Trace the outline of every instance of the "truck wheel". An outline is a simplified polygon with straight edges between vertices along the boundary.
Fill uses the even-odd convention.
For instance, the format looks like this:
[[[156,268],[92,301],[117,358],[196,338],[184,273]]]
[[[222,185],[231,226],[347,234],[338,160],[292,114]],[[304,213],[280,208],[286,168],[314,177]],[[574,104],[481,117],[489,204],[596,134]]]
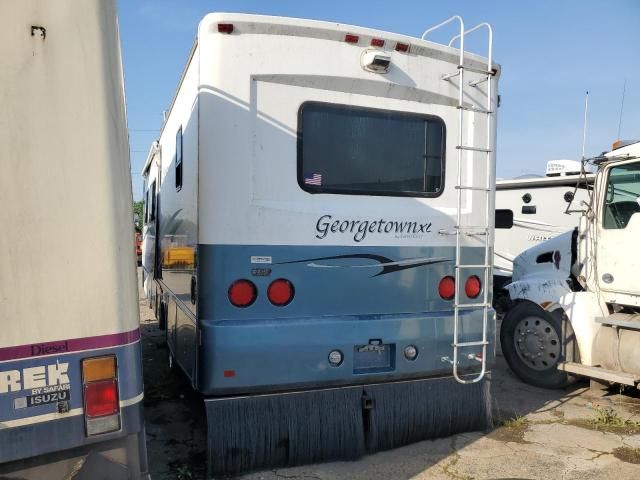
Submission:
[[[565,387],[574,381],[573,377],[562,371],[557,370],[557,363],[566,359],[575,362],[577,354],[577,345],[575,341],[575,336],[570,324],[564,317],[561,310],[557,310],[552,315],[533,302],[525,301],[517,304],[507,312],[501,326],[500,337],[502,350],[507,362],[516,375],[525,382],[538,387],[547,388],[560,388]]]

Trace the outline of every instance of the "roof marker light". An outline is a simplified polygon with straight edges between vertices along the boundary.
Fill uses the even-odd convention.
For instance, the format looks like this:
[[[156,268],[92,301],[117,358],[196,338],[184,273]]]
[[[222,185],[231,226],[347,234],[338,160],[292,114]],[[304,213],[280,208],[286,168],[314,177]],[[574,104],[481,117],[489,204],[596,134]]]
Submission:
[[[231,34],[234,30],[234,28],[233,24],[225,23],[219,23],[218,26],[218,32],[221,33]]]
[[[408,52],[409,50],[409,45],[407,44],[402,43],[398,42],[396,45],[395,50],[399,52]]]
[[[344,39],[346,43],[358,43],[359,39],[359,36],[357,35],[350,34],[346,34]]]
[[[371,42],[371,46],[378,47],[383,47],[385,42],[383,39],[373,38],[372,38]]]

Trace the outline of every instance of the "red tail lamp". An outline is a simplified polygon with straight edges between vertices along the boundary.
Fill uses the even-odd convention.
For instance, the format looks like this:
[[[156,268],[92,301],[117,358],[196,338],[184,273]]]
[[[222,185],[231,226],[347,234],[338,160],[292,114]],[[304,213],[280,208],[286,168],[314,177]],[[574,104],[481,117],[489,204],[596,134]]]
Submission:
[[[236,280],[229,288],[228,293],[228,298],[233,305],[240,308],[247,307],[254,303],[257,297],[257,288],[251,281],[244,279]]]
[[[478,276],[472,274],[467,280],[465,284],[465,292],[468,298],[477,298],[480,294],[482,290],[482,285],[480,280]]]
[[[446,276],[441,279],[438,288],[438,292],[441,298],[445,300],[450,300],[454,298],[455,294],[455,281],[454,277],[450,276]]]
[[[284,306],[289,304],[292,300],[294,296],[294,288],[292,283],[285,279],[277,279],[270,284],[267,291],[268,300],[275,306]]]
[[[91,382],[85,386],[86,415],[91,418],[116,414],[119,410],[119,400],[116,382],[113,379],[99,382]]]

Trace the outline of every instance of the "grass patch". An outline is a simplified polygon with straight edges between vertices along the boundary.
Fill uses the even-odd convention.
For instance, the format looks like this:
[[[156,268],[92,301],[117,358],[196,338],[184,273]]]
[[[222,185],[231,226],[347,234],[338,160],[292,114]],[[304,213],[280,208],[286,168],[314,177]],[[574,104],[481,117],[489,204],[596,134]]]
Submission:
[[[631,434],[640,432],[640,422],[630,420],[621,418],[619,414],[613,409],[609,407],[605,408],[595,408],[595,417],[592,421],[592,424],[598,429],[604,429],[602,430],[618,433],[622,432]]]
[[[523,416],[516,416],[514,417],[498,421],[497,428],[488,434],[488,437],[498,441],[506,442],[527,443],[524,439],[524,435],[530,424],[530,422]]]

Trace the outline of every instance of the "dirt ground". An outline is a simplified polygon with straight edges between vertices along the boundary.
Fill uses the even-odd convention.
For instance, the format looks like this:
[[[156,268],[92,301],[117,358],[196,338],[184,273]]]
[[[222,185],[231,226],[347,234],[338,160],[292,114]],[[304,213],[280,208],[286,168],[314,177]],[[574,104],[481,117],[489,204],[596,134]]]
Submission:
[[[358,461],[329,463],[253,473],[243,476],[241,480],[331,480],[335,479],[496,480],[555,479],[572,480],[610,479],[621,480],[640,478],[640,396],[637,392],[591,391],[586,384],[579,384],[567,390],[551,391],[528,386],[515,378],[501,356],[493,373],[493,391],[496,426],[490,433],[473,432],[416,444],[368,456]],[[150,469],[154,480],[192,480],[205,478],[206,422],[203,403],[182,375],[169,369],[167,348],[164,344],[164,337],[143,298],[140,303],[145,383],[145,412]]]

